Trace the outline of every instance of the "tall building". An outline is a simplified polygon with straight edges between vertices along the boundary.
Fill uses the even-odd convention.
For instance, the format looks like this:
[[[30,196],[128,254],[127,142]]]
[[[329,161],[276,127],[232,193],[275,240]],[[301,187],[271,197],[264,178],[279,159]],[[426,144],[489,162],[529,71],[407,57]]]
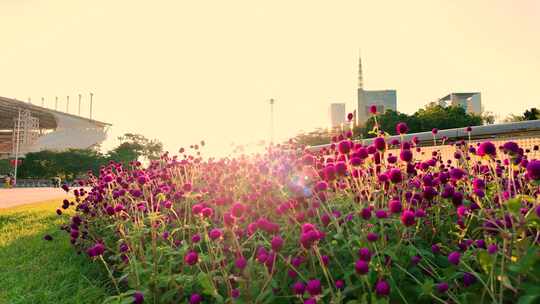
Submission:
[[[339,127],[346,122],[346,107],[345,103],[331,103],[329,107],[329,112],[330,124],[332,128]]]
[[[370,116],[369,108],[374,104],[377,108],[377,113],[383,113],[387,110],[392,110],[397,111],[397,94],[396,90],[389,89],[385,90],[364,90],[361,58],[359,58],[359,73],[357,95],[358,93],[358,103],[357,114],[358,124],[362,125],[367,121]]]
[[[481,92],[467,92],[465,93],[451,93],[439,99],[439,104],[443,106],[459,106],[465,109],[467,113],[472,114],[481,115],[482,111],[481,96]]]

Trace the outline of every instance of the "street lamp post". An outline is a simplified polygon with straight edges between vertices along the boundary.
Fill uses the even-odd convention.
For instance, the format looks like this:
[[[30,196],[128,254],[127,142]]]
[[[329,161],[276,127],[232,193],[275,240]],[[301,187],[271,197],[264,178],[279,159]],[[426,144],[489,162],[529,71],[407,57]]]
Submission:
[[[270,134],[271,144],[275,143],[274,142],[274,105],[275,101],[272,97],[269,101],[270,105]]]
[[[21,115],[21,111],[19,108],[18,112],[17,129],[15,153],[14,175],[14,184],[16,187],[17,183],[17,179],[18,161],[19,152],[20,132]]]

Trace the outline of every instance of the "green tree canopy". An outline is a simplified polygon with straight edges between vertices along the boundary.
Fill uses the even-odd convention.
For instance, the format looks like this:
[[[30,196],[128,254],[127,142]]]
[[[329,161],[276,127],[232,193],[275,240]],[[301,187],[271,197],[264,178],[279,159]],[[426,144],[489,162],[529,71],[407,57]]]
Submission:
[[[109,154],[110,159],[118,162],[127,163],[137,160],[141,157],[143,157],[148,160],[151,160],[159,158],[163,151],[163,144],[157,140],[150,140],[142,135],[130,133],[127,133],[118,138],[121,142],[119,146],[110,151]]]

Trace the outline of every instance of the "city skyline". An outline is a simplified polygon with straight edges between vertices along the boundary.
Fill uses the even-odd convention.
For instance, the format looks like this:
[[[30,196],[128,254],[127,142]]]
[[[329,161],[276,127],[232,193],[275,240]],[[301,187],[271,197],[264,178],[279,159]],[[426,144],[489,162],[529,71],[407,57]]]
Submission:
[[[51,106],[53,96],[71,96],[74,105],[78,94],[95,93],[94,118],[114,124],[104,148],[112,148],[116,143],[115,138],[126,132],[140,133],[163,141],[167,150],[173,151],[205,139],[209,154],[222,155],[232,142],[242,143],[270,138],[268,98],[275,98],[276,141],[326,124],[326,109],[330,100],[346,101],[349,109],[355,109],[358,48],[365,59],[365,88],[394,88],[399,93],[399,111],[410,113],[449,92],[480,91],[487,102],[486,109],[502,116],[519,113],[538,105],[537,83],[540,78],[540,41],[532,38],[540,36],[540,4],[535,1],[508,2],[504,1],[455,1],[369,2],[347,1],[338,6],[308,1],[261,3],[234,1],[215,4],[179,2],[149,6],[125,1],[98,1],[42,2],[30,1],[3,1],[0,5],[0,33],[6,46],[0,52],[0,95],[25,100],[29,97],[38,105],[42,95]]]

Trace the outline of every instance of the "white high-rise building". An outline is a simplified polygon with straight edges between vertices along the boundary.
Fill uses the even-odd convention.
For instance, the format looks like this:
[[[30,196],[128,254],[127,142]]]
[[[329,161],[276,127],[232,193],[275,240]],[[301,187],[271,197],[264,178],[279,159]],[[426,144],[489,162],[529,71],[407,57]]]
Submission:
[[[377,108],[377,113],[383,113],[387,110],[397,111],[397,94],[396,90],[389,89],[385,90],[364,90],[361,58],[359,58],[359,74],[357,94],[358,98],[358,103],[357,114],[358,124],[362,125],[367,121],[370,116],[369,108],[374,104]]]
[[[439,104],[443,106],[459,106],[465,109],[468,114],[482,115],[481,92],[467,92],[465,93],[451,93],[439,99]]]
[[[346,122],[346,107],[345,103],[331,103],[329,107],[329,111],[330,125],[332,128],[339,127]]]

